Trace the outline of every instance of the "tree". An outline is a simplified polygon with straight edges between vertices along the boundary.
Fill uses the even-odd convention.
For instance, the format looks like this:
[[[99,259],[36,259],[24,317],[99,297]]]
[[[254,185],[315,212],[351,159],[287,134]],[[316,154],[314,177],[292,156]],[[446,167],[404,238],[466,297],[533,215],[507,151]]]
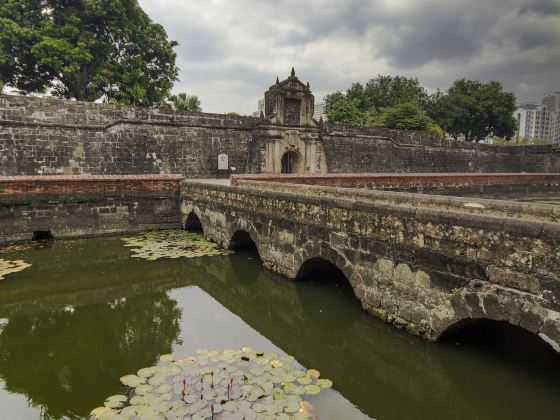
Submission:
[[[195,112],[201,112],[202,110],[200,101],[196,95],[191,96],[184,92],[178,93],[180,94],[170,96],[171,101],[173,109],[177,110]]]
[[[337,92],[326,96],[325,100],[326,106],[326,112],[328,120],[332,122],[353,125],[363,125],[364,117],[363,113],[359,108],[359,101],[356,99],[351,99],[340,92]]]
[[[6,84],[27,93],[50,90],[53,95],[60,98],[94,101],[104,96],[108,99],[119,103],[151,106],[163,104],[177,76],[178,70],[175,64],[176,53],[172,50],[178,43],[169,40],[162,26],[152,22],[135,0],[4,0],[0,5],[0,84]]]
[[[326,113],[330,121],[348,124],[360,125],[378,116],[383,108],[392,108],[403,103],[412,103],[423,109],[427,106],[429,97],[425,89],[419,83],[418,79],[401,76],[380,75],[377,77],[369,80],[365,86],[360,83],[355,83],[344,93],[338,92],[328,95],[325,100],[326,104]]]
[[[510,139],[515,132],[516,123],[513,115],[516,99],[514,93],[504,92],[502,84],[496,81],[485,83],[464,79],[456,80],[446,94],[440,97],[433,109],[433,116],[436,122],[442,126],[445,131],[455,138],[462,137],[467,141],[477,142],[489,136],[498,136]]]
[[[393,129],[426,131],[443,137],[443,130],[414,103],[404,103],[391,108],[383,108],[379,115],[369,120],[367,125],[390,128]]]

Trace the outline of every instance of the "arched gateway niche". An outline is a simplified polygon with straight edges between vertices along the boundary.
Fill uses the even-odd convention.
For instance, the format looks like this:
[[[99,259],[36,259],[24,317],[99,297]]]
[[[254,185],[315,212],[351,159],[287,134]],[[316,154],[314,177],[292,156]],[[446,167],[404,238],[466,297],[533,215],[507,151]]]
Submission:
[[[303,172],[303,159],[300,153],[296,151],[288,151],[282,156],[281,163],[281,173],[299,173]]]

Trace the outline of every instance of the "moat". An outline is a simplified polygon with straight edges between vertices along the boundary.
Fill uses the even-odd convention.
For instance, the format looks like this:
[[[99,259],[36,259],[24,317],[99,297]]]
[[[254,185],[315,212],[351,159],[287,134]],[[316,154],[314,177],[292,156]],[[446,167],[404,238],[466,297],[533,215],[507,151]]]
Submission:
[[[12,252],[0,247],[0,258],[21,259],[32,264],[27,270],[7,276],[0,283],[0,413],[5,419],[54,418],[84,418],[109,395],[121,392],[120,377],[156,362],[159,355],[170,353],[184,357],[201,348],[239,348],[245,346],[291,354],[305,366],[315,368],[334,382],[334,389],[319,395],[315,408],[319,419],[436,419],[440,418],[473,419],[555,418],[560,409],[560,358],[541,340],[532,341],[507,331],[507,340],[491,327],[453,338],[450,342],[434,344],[400,330],[365,313],[346,280],[335,275],[295,282],[264,269],[257,253],[252,251],[238,251],[230,255],[150,261],[130,257],[130,252],[117,237],[84,240],[34,242]]]

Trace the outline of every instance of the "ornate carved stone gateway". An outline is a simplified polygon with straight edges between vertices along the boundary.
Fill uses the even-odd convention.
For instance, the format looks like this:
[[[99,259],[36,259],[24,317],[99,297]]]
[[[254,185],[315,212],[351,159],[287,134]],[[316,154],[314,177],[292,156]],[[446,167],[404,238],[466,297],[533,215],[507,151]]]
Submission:
[[[316,127],[317,123],[313,120],[314,106],[314,97],[310,89],[309,83],[305,84],[298,79],[295,75],[295,71],[292,67],[291,75],[286,79],[281,82],[277,79],[275,84],[271,86],[265,94],[265,118],[275,124],[289,126],[311,126]]]
[[[291,75],[281,82],[278,78],[265,94],[265,107],[266,133],[263,137],[264,141],[261,145],[261,172],[272,173],[302,173],[306,172],[323,173],[327,171],[327,167],[319,132],[319,123],[313,119],[314,107],[314,97],[311,91],[309,83],[305,84],[298,79],[292,67]]]

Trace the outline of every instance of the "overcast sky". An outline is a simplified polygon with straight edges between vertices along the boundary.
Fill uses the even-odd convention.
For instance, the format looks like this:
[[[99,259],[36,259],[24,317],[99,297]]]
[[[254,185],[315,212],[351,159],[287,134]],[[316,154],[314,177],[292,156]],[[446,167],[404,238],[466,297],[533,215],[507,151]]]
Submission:
[[[326,93],[345,89],[356,81],[364,82],[380,74],[415,76],[430,90],[447,89],[456,78],[502,81],[507,89],[516,92],[519,101],[538,101],[547,90],[560,90],[560,0],[231,0],[138,0],[153,20],[164,26],[170,38],[180,43],[176,49],[180,81],[174,86],[174,92],[184,91],[198,95],[206,112],[235,112],[247,114],[256,110],[258,100],[279,75],[281,80],[288,76],[293,65],[302,82],[309,81],[318,103]]]

